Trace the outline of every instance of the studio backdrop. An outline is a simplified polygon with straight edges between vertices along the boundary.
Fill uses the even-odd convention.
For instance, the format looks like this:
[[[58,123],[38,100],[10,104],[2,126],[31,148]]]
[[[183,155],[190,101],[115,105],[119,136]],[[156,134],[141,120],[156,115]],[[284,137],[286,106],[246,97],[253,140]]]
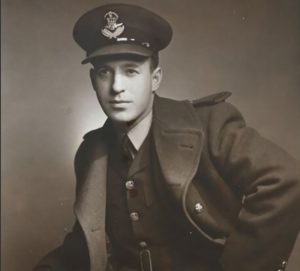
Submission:
[[[75,190],[73,163],[74,154],[85,133],[102,125],[106,118],[98,104],[89,79],[90,66],[79,64],[85,55],[72,39],[72,31],[75,21],[85,12],[97,6],[111,1],[89,0],[2,0],[2,113],[2,136],[1,231],[1,271],[28,271],[46,253],[61,243],[66,233],[71,230],[74,219],[72,212]],[[157,12],[172,24],[174,32],[173,39],[169,47],[160,54],[160,61],[163,71],[163,83],[157,94],[177,99],[193,99],[222,91],[230,91],[233,95],[228,99],[243,113],[248,125],[254,127],[263,135],[278,144],[299,160],[300,154],[300,1],[292,0],[271,1],[265,0],[213,0],[125,0],[121,2],[138,4]],[[300,266],[300,245],[298,240],[286,270],[297,271]]]

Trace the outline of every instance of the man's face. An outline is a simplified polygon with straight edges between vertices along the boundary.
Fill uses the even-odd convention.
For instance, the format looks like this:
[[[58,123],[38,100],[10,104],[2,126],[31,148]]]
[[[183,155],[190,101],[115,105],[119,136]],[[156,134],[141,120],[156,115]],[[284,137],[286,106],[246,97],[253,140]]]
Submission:
[[[97,94],[98,99],[101,106],[106,115],[111,119],[116,122],[126,123],[130,125],[137,123],[147,115],[151,111],[153,103],[154,92],[159,86],[161,78],[161,69],[156,67],[155,71],[151,69],[151,59],[149,58],[138,59],[127,57],[123,58],[110,58],[99,61],[94,65],[95,69],[91,70],[91,77],[94,88]]]

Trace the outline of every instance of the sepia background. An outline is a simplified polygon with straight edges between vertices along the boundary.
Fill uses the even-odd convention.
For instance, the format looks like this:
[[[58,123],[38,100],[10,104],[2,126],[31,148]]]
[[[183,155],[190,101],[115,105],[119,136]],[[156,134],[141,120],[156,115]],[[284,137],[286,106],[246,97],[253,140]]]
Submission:
[[[73,222],[72,207],[75,183],[73,169],[73,158],[82,137],[86,132],[102,125],[105,119],[92,90],[88,74],[89,66],[80,65],[85,53],[72,41],[72,28],[78,17],[88,10],[109,1],[83,0],[2,0],[2,130],[1,235],[1,271],[30,271],[32,266],[46,253],[61,243],[65,234],[70,230]],[[300,2],[291,0],[274,1],[262,0],[185,0],[142,0],[118,2],[136,3],[159,13],[173,25],[174,37],[169,48],[161,53],[161,62],[164,72],[164,79],[159,94],[178,99],[191,99],[221,91],[230,91],[234,94],[229,100],[241,110],[248,124],[258,129],[261,134],[277,143],[299,160],[300,152]],[[298,271],[300,264],[300,239],[296,245],[288,266],[287,271]]]

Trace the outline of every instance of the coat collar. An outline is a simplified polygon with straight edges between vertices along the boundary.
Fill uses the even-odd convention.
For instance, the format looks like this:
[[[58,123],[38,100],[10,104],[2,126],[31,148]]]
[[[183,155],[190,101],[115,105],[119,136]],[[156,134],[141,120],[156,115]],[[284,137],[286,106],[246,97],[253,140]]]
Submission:
[[[203,129],[199,119],[196,115],[193,107],[191,103],[187,101],[176,101],[156,96],[154,101],[153,128],[154,142],[157,155],[163,176],[167,184],[171,189],[174,195],[177,200],[184,200],[187,190],[189,184],[196,173],[199,163],[203,145]]]
[[[85,147],[81,149],[80,159],[82,160],[80,167],[84,167],[84,171],[77,175],[77,182],[78,190],[74,209],[75,213],[84,233],[89,252],[90,262],[90,271],[105,270],[106,262],[105,220],[106,190],[107,153],[107,145],[99,138],[103,137],[99,133],[95,133],[92,139],[85,139],[87,140],[80,145]]]

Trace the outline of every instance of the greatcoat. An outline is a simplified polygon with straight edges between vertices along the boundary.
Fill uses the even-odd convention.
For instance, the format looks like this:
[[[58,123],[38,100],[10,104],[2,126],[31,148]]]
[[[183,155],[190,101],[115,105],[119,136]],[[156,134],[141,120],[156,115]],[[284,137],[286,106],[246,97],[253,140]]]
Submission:
[[[297,236],[300,225],[299,207],[300,201],[300,167],[298,162],[274,144],[260,136],[255,130],[246,126],[242,116],[233,106],[225,101],[229,93],[221,93],[193,101],[177,101],[156,96],[153,109],[153,138],[155,151],[162,175],[162,185],[166,194],[163,198],[171,216],[182,226],[182,231],[191,242],[204,244],[207,249],[222,251],[216,261],[220,261],[225,271],[268,271],[283,270]],[[75,157],[75,169],[77,180],[75,209],[76,221],[73,231],[65,238],[63,245],[46,256],[37,267],[48,266],[54,271],[104,271],[107,267],[106,237],[105,230],[106,178],[108,149],[106,142],[110,123],[108,120],[103,127],[87,134]],[[204,209],[200,213],[195,211],[195,206],[199,202]]]

